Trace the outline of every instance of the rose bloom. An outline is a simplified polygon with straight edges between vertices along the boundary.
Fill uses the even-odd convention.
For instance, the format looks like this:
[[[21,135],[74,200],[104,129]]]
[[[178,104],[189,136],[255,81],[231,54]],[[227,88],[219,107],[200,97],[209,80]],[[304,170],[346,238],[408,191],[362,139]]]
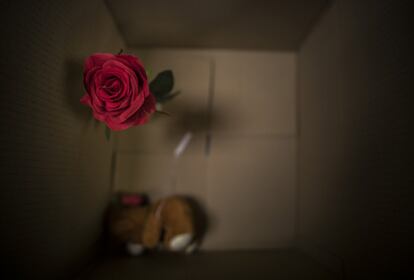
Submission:
[[[154,96],[150,93],[146,73],[141,61],[135,56],[123,54],[116,55],[104,53],[97,53],[88,57],[85,61],[83,79],[86,93],[81,99],[81,103],[89,106],[92,110],[93,114],[96,119],[105,123],[113,130],[123,130],[133,126],[144,124],[148,121],[150,116],[155,110],[155,106],[156,102]]]

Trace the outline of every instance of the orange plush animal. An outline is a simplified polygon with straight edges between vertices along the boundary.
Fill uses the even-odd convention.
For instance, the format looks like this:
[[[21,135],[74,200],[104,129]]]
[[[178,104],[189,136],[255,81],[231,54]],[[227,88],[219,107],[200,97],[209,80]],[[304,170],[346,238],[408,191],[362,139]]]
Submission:
[[[172,196],[161,200],[151,205],[144,206],[118,207],[114,208],[110,211],[109,224],[109,228],[111,236],[123,244],[125,244],[128,251],[131,255],[139,255],[146,249],[163,249],[171,251],[179,251],[192,252],[196,246],[194,222],[194,214],[191,204],[187,199],[177,196]]]

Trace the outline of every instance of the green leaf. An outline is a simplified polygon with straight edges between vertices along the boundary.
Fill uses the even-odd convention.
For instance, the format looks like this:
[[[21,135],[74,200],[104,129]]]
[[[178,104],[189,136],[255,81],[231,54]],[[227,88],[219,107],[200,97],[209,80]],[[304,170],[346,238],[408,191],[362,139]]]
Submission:
[[[163,97],[170,93],[173,88],[174,84],[174,80],[173,73],[171,70],[165,70],[157,75],[154,80],[150,83],[149,87],[152,94],[156,97],[157,101]]]
[[[106,140],[109,141],[110,140],[111,132],[110,128],[107,126],[105,126],[105,132]]]

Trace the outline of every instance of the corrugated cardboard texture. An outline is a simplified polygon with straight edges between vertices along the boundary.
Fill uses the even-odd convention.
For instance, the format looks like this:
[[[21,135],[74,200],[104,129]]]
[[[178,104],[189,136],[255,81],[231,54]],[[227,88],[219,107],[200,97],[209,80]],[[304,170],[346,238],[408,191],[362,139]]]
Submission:
[[[303,254],[294,250],[288,249],[280,250],[267,250],[212,252],[205,252],[190,256],[182,255],[172,255],[160,254],[147,256],[144,258],[114,258],[106,259],[90,272],[80,279],[93,279],[100,280],[119,279],[128,280],[137,279],[137,275],[142,278],[149,279],[193,280],[228,279],[293,280],[323,280],[334,279],[330,273],[324,269],[315,261]]]
[[[194,48],[210,48],[286,50],[298,49],[304,37],[310,30],[313,24],[329,0],[274,0],[270,1],[264,0],[257,0],[253,2],[248,0],[235,0],[227,1],[217,0],[199,1],[187,0],[165,1],[161,0],[143,1],[115,0],[106,0],[129,46],[137,48],[147,48],[160,47],[169,48],[173,47]]]
[[[209,249],[276,248],[291,245],[294,228],[296,161],[296,99],[295,95],[296,55],[290,52],[260,52],[169,50],[130,50],[142,57],[147,67],[154,74],[163,69],[172,69],[176,76],[176,89],[183,93],[164,107],[172,117],[159,116],[148,125],[117,133],[115,188],[119,190],[145,191],[155,198],[178,193],[194,196],[206,209],[210,217],[210,229],[203,247]],[[194,137],[181,159],[174,160],[172,151],[186,131],[193,131]]]
[[[413,48],[412,31],[411,27],[413,23],[408,1],[340,1],[335,2],[306,40],[299,53],[299,112],[300,120],[299,155],[299,237],[303,245],[321,253],[327,262],[338,266],[346,279],[395,279],[407,269],[413,246],[413,230],[412,185],[413,181],[412,164],[413,148],[408,136],[412,129],[412,104],[409,100],[413,94],[412,77],[412,62],[409,58]]]
[[[66,279],[90,258],[94,251],[101,229],[102,215],[108,199],[110,178],[109,174],[112,143],[105,140],[104,127],[92,120],[90,111],[78,102],[83,93],[82,76],[84,58],[94,52],[118,52],[124,45],[104,4],[100,1],[1,1],[1,57],[0,61],[1,91],[0,111],[1,143],[0,243],[1,251],[1,261],[0,278],[10,271],[9,279]]]

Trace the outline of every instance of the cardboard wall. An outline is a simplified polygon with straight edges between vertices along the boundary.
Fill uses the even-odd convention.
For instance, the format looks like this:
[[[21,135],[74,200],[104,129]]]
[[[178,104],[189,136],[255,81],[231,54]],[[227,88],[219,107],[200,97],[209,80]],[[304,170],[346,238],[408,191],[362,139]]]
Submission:
[[[303,248],[336,271],[345,279],[394,279],[407,270],[410,251],[414,248],[411,234],[413,230],[413,209],[410,205],[412,180],[412,146],[408,136],[412,127],[412,111],[409,99],[412,94],[411,63],[409,59],[413,44],[411,32],[412,21],[408,6],[409,1],[335,1],[309,35],[299,52],[299,190],[298,240]]]
[[[249,0],[218,0],[200,1],[186,0],[166,1],[162,0],[142,1],[116,0],[106,0],[122,33],[130,47],[141,48],[214,48],[262,50],[297,50],[304,38],[330,0],[274,0],[270,1],[264,0],[257,0],[253,3]]]
[[[94,1],[0,1],[0,32],[2,40],[0,55],[1,96],[0,106],[1,148],[0,239],[1,255],[0,278],[27,279],[66,279],[84,265],[96,251],[97,242],[102,229],[102,216],[110,192],[110,162],[113,142],[105,140],[104,127],[92,120],[92,116],[88,109],[80,104],[79,100],[83,93],[82,76],[84,58],[94,52],[118,52],[124,45],[104,3]]]
[[[148,125],[117,133],[115,180],[114,189],[148,192],[154,199],[167,195],[176,194],[192,195],[204,206],[210,219],[208,234],[204,243],[204,248],[222,250],[226,249],[277,248],[291,245],[294,235],[296,176],[296,55],[292,52],[229,51],[211,50],[133,50],[129,51],[141,56],[146,66],[153,75],[164,69],[173,69],[176,79],[176,89],[181,91],[181,95],[164,107],[172,117],[157,116]],[[187,130],[193,132],[193,138],[188,148],[180,159],[174,160],[173,150]]]
[[[81,279],[93,280],[136,279],[138,275],[146,279],[169,279],[173,280],[188,279],[206,280],[215,279],[273,279],[288,280],[292,279],[297,280],[303,279],[332,280],[337,280],[318,263],[315,260],[296,250],[288,249],[281,249],[277,250],[256,250],[242,251],[204,252],[198,253],[191,256],[158,254],[151,257],[135,258],[118,258],[106,259],[93,270],[84,275]]]

